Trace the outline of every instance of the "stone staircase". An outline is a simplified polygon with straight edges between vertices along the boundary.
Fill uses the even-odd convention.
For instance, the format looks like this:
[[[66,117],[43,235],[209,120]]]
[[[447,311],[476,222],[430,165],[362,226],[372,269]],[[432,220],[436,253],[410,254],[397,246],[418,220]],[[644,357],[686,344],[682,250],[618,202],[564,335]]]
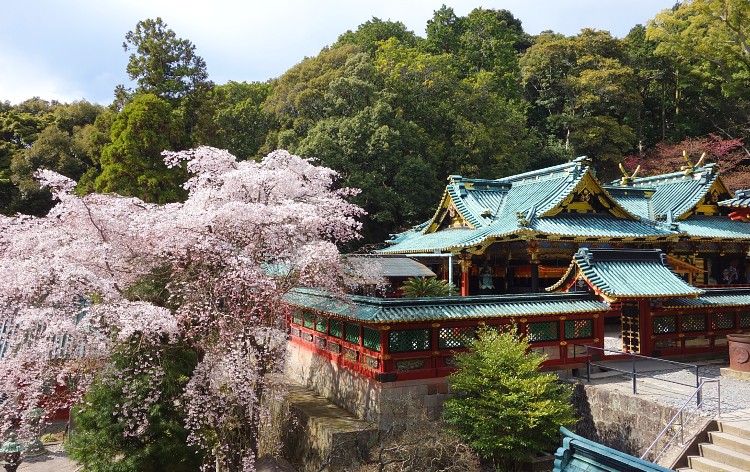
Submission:
[[[750,472],[750,421],[718,421],[719,431],[708,432],[709,442],[699,444],[700,456],[690,456],[688,460],[689,468],[676,469],[681,472]]]

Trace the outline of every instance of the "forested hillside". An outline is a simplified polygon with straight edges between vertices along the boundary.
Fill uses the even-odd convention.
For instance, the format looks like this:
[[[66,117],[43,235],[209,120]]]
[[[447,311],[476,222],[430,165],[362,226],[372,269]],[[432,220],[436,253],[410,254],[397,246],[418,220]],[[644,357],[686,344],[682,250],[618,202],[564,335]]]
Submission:
[[[642,163],[642,174],[680,170],[683,149],[695,160],[705,151],[709,162],[719,162],[733,189],[750,187],[750,153],[745,144],[750,132],[750,3],[744,0],[691,0],[661,13],[646,26],[635,25],[625,38],[614,38],[607,32],[589,28],[570,38],[550,31],[533,37],[524,32],[521,22],[509,11],[477,9],[462,17],[442,6],[427,23],[425,37],[418,36],[398,21],[371,20],[340,35],[338,41],[266,83],[229,82],[220,86],[212,83],[191,41],[179,38],[161,19],[143,21],[125,35],[125,48],[131,56],[126,71],[138,86],[133,90],[118,85],[112,103],[105,107],[83,101],[65,104],[33,98],[16,105],[0,101],[0,213],[44,214],[51,206],[50,196],[31,179],[35,168],[49,168],[79,181],[78,192],[118,192],[156,203],[184,199],[182,169],[164,169],[159,153],[162,149],[183,150],[202,144],[225,148],[244,159],[253,159],[280,147],[302,156],[314,156],[343,175],[343,184],[363,189],[355,201],[366,209],[365,243],[373,243],[431,216],[448,174],[494,179],[588,154],[605,182],[619,176],[619,162],[631,169]]]

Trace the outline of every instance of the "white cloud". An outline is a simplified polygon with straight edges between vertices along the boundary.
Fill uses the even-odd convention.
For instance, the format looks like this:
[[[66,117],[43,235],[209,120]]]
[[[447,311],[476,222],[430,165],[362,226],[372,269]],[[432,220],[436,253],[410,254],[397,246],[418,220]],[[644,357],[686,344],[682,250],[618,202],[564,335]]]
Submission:
[[[117,84],[128,82],[125,70],[127,55],[121,47],[125,34],[143,19],[161,17],[178,36],[191,41],[206,61],[211,79],[218,83],[230,81],[263,81],[280,75],[307,56],[315,56],[322,48],[331,44],[346,30],[353,30],[374,16],[384,20],[401,21],[418,35],[423,36],[427,21],[443,2],[453,8],[457,15],[465,15],[477,7],[509,10],[522,21],[525,31],[533,35],[548,28],[569,35],[577,34],[583,26],[606,30],[621,38],[637,23],[644,23],[662,9],[672,7],[674,0],[405,0],[381,0],[375,3],[356,0],[125,0],[74,0],[63,2],[55,0],[8,1],[3,12],[7,18],[15,18],[0,29],[0,100],[21,101],[34,96],[67,101],[83,98],[100,103],[108,103]]]
[[[15,104],[36,96],[48,100],[57,100],[63,102],[69,102],[82,99],[87,95],[85,91],[68,82],[56,72],[48,69],[45,65],[21,56],[11,54],[4,48],[0,48],[0,70],[7,72],[0,74],[0,100],[7,100]]]

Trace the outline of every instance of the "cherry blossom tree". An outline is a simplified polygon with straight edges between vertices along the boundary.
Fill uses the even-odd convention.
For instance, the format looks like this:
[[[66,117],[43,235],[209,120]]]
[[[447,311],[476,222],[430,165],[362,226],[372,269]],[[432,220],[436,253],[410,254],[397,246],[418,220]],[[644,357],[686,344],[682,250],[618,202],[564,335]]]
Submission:
[[[263,406],[270,395],[281,393],[269,382],[269,374],[281,372],[285,347],[286,292],[296,286],[314,286],[340,292],[346,274],[336,246],[359,237],[361,209],[347,201],[357,191],[336,187],[336,172],[284,151],[275,151],[259,162],[238,162],[230,153],[207,146],[188,151],[163,153],[167,166],[184,166],[192,177],[184,184],[189,196],[184,203],[156,205],[123,196],[91,194],[82,198],[71,193],[76,182],[49,171],[39,171],[37,176],[59,201],[45,218],[0,217],[0,308],[3,319],[4,354],[0,362],[0,411],[5,421],[2,428],[24,427],[26,411],[40,405],[49,412],[79,402],[101,371],[113,369],[109,355],[122,344],[158,352],[159,346],[181,340],[200,350],[202,356],[183,395],[190,441],[208,452],[207,471],[216,464],[224,470],[252,470],[258,449],[258,436],[268,416]],[[116,373],[124,378],[149,372],[152,393],[134,395],[113,412],[129,435],[139,436],[148,425],[148,408],[159,401],[160,356],[143,355],[136,366]],[[169,296],[165,307],[134,297],[131,288],[158,269],[169,274],[165,289]],[[64,395],[53,395],[65,385]]]

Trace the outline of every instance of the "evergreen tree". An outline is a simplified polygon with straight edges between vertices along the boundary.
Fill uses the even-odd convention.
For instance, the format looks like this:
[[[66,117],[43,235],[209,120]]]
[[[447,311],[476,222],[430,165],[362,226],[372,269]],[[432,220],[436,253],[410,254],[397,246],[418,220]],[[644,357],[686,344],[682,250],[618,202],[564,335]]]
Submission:
[[[104,147],[101,158],[101,174],[94,180],[94,187],[97,192],[111,192],[129,196],[135,196],[147,202],[161,203],[179,200],[185,196],[185,192],[180,186],[185,180],[185,174],[179,169],[170,169],[165,166],[161,154],[162,150],[179,148],[182,135],[179,124],[172,114],[170,105],[165,101],[152,94],[139,95],[121,111],[111,126],[111,143]]]
[[[559,426],[568,426],[575,423],[574,410],[570,402],[571,388],[560,383],[555,373],[543,373],[538,370],[545,357],[530,350],[527,342],[510,333],[499,333],[488,328],[480,333],[479,337],[471,346],[470,352],[457,355],[458,370],[449,377],[451,388],[457,394],[444,404],[444,420],[455,428],[456,433],[478,452],[481,457],[494,460],[504,469],[511,469],[534,453],[552,448],[558,441]]]

